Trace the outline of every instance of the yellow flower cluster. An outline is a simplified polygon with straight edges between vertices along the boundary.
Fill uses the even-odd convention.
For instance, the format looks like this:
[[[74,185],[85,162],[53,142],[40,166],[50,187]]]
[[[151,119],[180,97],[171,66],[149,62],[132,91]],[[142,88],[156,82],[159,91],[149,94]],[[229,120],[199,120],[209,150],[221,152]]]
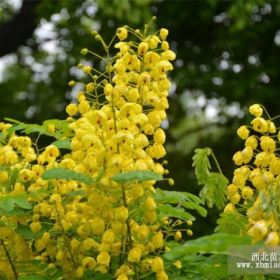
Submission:
[[[171,61],[175,59],[175,54],[170,49],[166,38],[169,32],[164,28],[151,35],[147,34],[147,26],[143,33],[125,26],[117,30],[116,37],[120,40],[114,45],[115,55],[111,49],[111,43],[107,45],[99,34],[94,33],[96,40],[100,41],[107,55],[101,58],[101,70],[88,65],[78,65],[80,69],[90,77],[91,81],[84,85],[84,90],[78,93],[76,102],[67,106],[66,111],[69,116],[67,120],[74,134],[71,140],[71,153],[64,154],[53,144],[40,151],[27,136],[8,135],[10,125],[0,123],[0,131],[6,135],[7,143],[0,145],[0,165],[8,167],[10,171],[0,170],[1,196],[5,196],[11,170],[19,170],[18,177],[10,193],[15,194],[27,194],[33,206],[32,216],[2,217],[1,221],[6,224],[11,222],[29,227],[36,240],[32,247],[13,230],[8,234],[15,237],[10,240],[3,239],[4,248],[12,247],[13,242],[18,242],[16,255],[24,260],[35,259],[48,263],[50,268],[55,267],[62,268],[66,280],[75,277],[81,279],[96,272],[113,274],[117,280],[139,279],[144,274],[154,273],[156,280],[168,280],[160,253],[164,250],[164,235],[160,227],[162,222],[158,217],[157,206],[153,196],[155,181],[133,182],[121,184],[111,179],[114,175],[128,171],[147,170],[163,175],[168,173],[161,160],[166,153],[163,145],[165,141],[165,131],[159,126],[166,117],[167,99],[170,82],[167,77],[167,72],[173,69]],[[96,179],[95,183],[90,185],[71,180],[54,179],[50,181],[42,180],[41,175],[47,170],[56,167],[70,169]],[[82,55],[91,54],[96,57],[101,57],[88,49],[82,49]],[[0,251],[1,263],[5,258],[5,252]],[[10,265],[6,263],[9,268],[9,279],[13,279]],[[179,230],[176,239],[182,239]],[[77,82],[71,81],[69,85],[74,86]],[[50,131],[54,131],[56,127],[50,127]]]
[[[275,122],[276,118],[271,118],[264,108],[264,107],[258,104],[253,104],[249,109],[250,114],[254,116],[250,126],[241,126],[237,131],[238,136],[245,141],[245,146],[243,150],[235,153],[233,157],[234,163],[239,167],[235,169],[232,182],[227,188],[227,194],[230,201],[225,208],[225,212],[232,212],[237,211],[236,205],[243,204],[243,209],[247,209],[246,214],[248,218],[248,223],[247,234],[252,237],[255,242],[265,239],[265,244],[269,246],[278,245],[280,234],[279,205],[280,165],[280,158],[278,153],[280,140],[280,130],[276,129]],[[264,116],[265,111],[266,117]]]

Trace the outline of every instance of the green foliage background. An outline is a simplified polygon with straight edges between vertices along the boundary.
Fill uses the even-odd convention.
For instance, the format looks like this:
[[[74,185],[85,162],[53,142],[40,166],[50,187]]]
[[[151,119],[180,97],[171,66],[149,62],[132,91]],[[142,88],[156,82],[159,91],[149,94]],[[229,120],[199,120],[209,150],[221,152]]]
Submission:
[[[64,0],[52,1],[44,0],[36,4],[36,21],[38,26],[52,22],[52,34],[50,38],[41,39],[36,36],[30,39],[14,53],[0,59],[12,60],[5,66],[0,85],[0,118],[9,117],[30,123],[42,122],[46,119],[65,118],[64,107],[73,97],[72,89],[67,86],[68,81],[78,77],[82,74],[74,67],[84,58],[80,53],[80,49],[85,47],[99,51],[101,46],[90,36],[90,30],[97,29],[108,41],[117,27],[126,24],[139,28],[150,19],[152,15],[156,15],[158,19],[154,28],[166,26],[170,31],[171,48],[177,52],[177,58],[172,76],[174,85],[170,97],[170,106],[168,118],[168,135],[167,142],[169,169],[176,182],[176,190],[199,193],[200,189],[197,184],[191,162],[196,147],[212,147],[226,177],[230,178],[234,166],[230,159],[241,143],[235,135],[236,128],[243,122],[247,105],[258,102],[264,104],[274,116],[279,112],[278,94],[280,79],[280,32],[279,18],[280,10],[280,2],[276,0],[272,1],[259,0],[241,1],[243,0],[229,1],[207,0],[202,1],[98,0],[68,1]],[[212,209],[207,217],[196,222],[194,229],[195,237],[212,232],[216,225],[217,211]],[[2,0],[1,5],[0,25],[9,22],[17,12],[10,4],[9,0]],[[53,53],[48,53],[45,49],[46,42],[54,42]],[[213,115],[209,114],[212,108]]]

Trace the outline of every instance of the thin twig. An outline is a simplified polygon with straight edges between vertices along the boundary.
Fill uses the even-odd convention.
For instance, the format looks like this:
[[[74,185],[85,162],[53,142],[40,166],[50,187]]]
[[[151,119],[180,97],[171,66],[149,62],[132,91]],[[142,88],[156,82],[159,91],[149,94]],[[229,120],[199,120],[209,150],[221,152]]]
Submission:
[[[1,245],[2,245],[4,250],[9,263],[12,269],[15,279],[18,279],[18,274],[15,267],[13,262],[12,261],[11,257],[5,244],[3,239],[0,239]]]

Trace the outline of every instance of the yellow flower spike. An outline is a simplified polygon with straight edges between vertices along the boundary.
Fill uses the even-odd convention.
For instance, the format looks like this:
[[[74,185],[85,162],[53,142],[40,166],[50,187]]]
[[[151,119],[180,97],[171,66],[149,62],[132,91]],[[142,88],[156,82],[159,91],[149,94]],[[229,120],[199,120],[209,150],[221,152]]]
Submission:
[[[159,271],[161,272],[157,272],[156,275],[156,280],[168,280],[169,279],[168,276],[165,271]]]

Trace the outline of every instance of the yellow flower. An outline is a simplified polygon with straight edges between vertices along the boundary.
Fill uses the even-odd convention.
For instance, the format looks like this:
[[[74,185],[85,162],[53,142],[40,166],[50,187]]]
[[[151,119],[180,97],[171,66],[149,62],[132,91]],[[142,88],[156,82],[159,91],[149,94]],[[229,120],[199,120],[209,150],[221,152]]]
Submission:
[[[101,265],[108,266],[109,266],[109,265],[111,258],[109,254],[107,252],[103,251],[99,253],[97,257],[97,263]]]
[[[244,126],[242,126],[237,130],[237,134],[241,139],[246,140],[249,136],[250,132],[247,128],[247,127],[243,125]]]
[[[32,222],[30,225],[30,227],[33,233],[35,233],[39,232],[42,228],[41,223],[39,222]]]
[[[270,232],[267,237],[265,241],[265,245],[268,246],[277,246],[279,243],[279,234],[277,232],[273,231],[274,232]]]
[[[153,272],[159,272],[163,271],[164,267],[164,265],[163,261],[161,257],[156,257],[152,260],[151,267]]]
[[[95,268],[96,264],[96,262],[94,258],[90,257],[85,257],[82,261],[82,266],[87,269],[91,269]]]
[[[167,29],[163,28],[161,28],[160,31],[160,35],[159,35],[161,40],[166,40],[167,37],[169,32],[168,31]]]
[[[138,46],[138,54],[142,55],[142,56],[147,53],[148,49],[149,49],[149,45],[145,42],[141,42]]]
[[[173,263],[173,264],[177,269],[181,269],[182,268],[182,264],[181,261],[178,260]]]
[[[258,132],[262,133],[266,133],[268,130],[269,129],[268,124],[266,120],[260,117],[257,117],[251,121],[252,126],[253,124],[253,129]]]
[[[251,199],[254,193],[252,188],[251,188],[247,186],[243,188],[242,191],[242,198],[246,200]]]
[[[127,208],[123,206],[116,208],[115,211],[115,216],[116,220],[121,222],[125,222],[128,218],[129,213]]]
[[[141,257],[142,253],[141,249],[138,247],[134,247],[136,248],[131,249],[128,254],[128,261],[133,263],[136,262],[140,262]]]
[[[117,29],[117,33],[116,34],[118,38],[122,41],[126,39],[128,34],[127,29],[124,27],[119,28]]]
[[[263,110],[259,104],[253,104],[255,105],[251,105],[249,108],[249,110],[250,114],[251,114],[256,117],[261,117],[263,113]]]
[[[252,237],[257,241],[261,240],[266,235],[268,231],[267,226],[265,221],[261,220],[262,221],[257,221],[248,231],[248,235]]]
[[[268,153],[272,153],[274,152],[276,148],[276,144],[274,140],[271,137],[267,136],[262,136],[260,139],[260,143],[261,147],[263,150],[264,151]]]

